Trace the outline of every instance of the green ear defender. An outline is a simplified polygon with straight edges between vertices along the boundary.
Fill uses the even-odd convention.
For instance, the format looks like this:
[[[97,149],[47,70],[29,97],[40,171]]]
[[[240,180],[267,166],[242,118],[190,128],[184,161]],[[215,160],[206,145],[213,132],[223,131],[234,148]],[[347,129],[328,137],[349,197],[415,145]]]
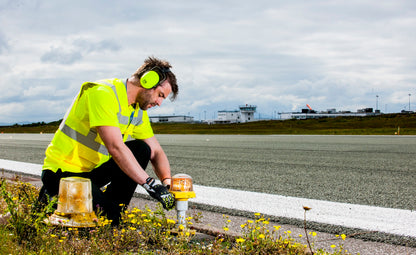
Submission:
[[[166,73],[170,72],[170,68],[161,68],[156,66],[151,69],[143,74],[140,79],[141,86],[146,89],[151,89],[163,83],[167,78],[167,77]]]
[[[140,79],[140,82],[143,88],[150,89],[151,89],[159,84],[159,79],[160,81],[159,75],[156,71],[150,70],[142,75]]]

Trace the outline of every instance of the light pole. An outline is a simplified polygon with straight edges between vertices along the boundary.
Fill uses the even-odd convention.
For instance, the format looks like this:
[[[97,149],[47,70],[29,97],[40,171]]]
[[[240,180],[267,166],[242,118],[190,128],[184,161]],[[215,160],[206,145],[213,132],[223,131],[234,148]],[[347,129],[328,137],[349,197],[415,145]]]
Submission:
[[[409,94],[409,113],[410,111],[410,98],[411,94],[409,92],[408,96]]]
[[[376,112],[378,109],[378,97],[380,96],[376,95]]]

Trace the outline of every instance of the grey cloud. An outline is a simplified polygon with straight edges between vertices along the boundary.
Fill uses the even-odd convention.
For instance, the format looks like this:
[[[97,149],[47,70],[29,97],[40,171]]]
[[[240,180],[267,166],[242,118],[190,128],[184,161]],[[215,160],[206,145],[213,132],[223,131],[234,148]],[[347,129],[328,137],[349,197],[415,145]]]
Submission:
[[[41,60],[43,62],[49,62],[61,64],[66,65],[70,65],[78,61],[82,60],[85,55],[95,52],[112,51],[117,51],[121,48],[120,45],[113,41],[109,40],[104,40],[97,42],[91,42],[87,40],[83,39],[75,39],[72,43],[68,44],[68,49],[61,47],[52,47],[49,51],[42,55]]]
[[[78,39],[73,42],[74,46],[84,51],[89,53],[92,52],[111,51],[118,51],[121,47],[119,44],[111,40],[104,40],[97,42],[91,42],[87,40],[83,39]]]
[[[52,48],[52,49],[43,55],[42,54],[41,61],[44,62],[49,62],[67,65],[73,64],[75,62],[82,59],[82,56],[80,52],[72,51],[68,51],[64,49],[60,48]]]
[[[1,31],[0,32],[0,54],[2,54],[4,50],[7,50],[9,46],[8,45],[6,37],[5,37]]]

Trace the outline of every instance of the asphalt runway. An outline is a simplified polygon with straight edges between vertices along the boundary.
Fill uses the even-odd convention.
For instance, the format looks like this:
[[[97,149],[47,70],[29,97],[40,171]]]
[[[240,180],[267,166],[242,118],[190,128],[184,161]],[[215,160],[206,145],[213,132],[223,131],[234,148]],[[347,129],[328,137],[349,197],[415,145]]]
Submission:
[[[416,210],[416,136],[295,136],[278,135],[274,136],[264,135],[158,135],[157,137],[169,158],[173,173],[185,173],[192,176],[196,184],[208,186],[258,192],[311,199],[412,210]],[[33,163],[42,164],[45,150],[53,134],[0,134],[0,159],[5,159]]]
[[[171,162],[173,173],[186,173],[193,176],[197,195],[194,201],[205,209],[237,215],[248,216],[254,212],[260,212],[283,224],[302,225],[303,214],[302,204],[314,208],[308,214],[308,227],[329,233],[356,233],[364,230],[370,232],[362,238],[416,247],[415,176],[415,160],[413,156],[416,149],[416,136],[245,136],[213,135],[158,135],[158,139],[164,148]],[[52,136],[51,134],[0,134],[0,168],[34,171],[39,175],[44,151]],[[26,166],[23,162],[35,163]],[[139,187],[137,193],[144,193]]]

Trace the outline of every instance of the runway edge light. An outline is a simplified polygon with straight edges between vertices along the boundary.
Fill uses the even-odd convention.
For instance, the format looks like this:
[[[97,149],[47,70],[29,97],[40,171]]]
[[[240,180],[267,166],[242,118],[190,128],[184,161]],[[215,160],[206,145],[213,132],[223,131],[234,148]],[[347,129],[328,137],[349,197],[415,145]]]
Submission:
[[[54,225],[60,225],[68,227],[97,227],[97,217],[93,209],[92,202],[91,183],[90,179],[79,177],[68,177],[60,179],[58,206],[54,213],[49,218],[49,222]]]
[[[180,225],[185,226],[186,211],[188,210],[188,199],[195,197],[195,193],[193,190],[193,184],[192,177],[186,174],[177,174],[172,177],[170,189],[169,191],[174,195],[176,201],[176,205],[178,224],[178,228]]]

